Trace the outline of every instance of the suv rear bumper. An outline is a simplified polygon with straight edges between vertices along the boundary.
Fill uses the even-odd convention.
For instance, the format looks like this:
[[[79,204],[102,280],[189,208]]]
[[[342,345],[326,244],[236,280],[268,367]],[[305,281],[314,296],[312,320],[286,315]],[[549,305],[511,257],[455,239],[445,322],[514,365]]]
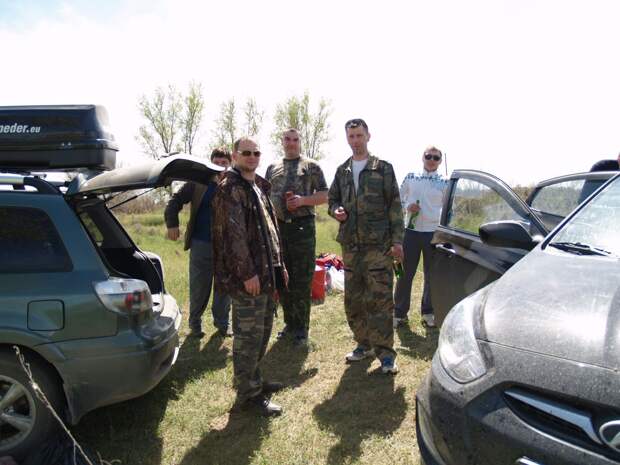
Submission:
[[[85,340],[69,341],[55,344],[68,358],[57,367],[64,381],[64,387],[68,403],[68,420],[74,425],[87,413],[97,408],[138,397],[150,391],[166,376],[176,361],[179,349],[179,338],[178,331],[181,321],[181,313],[176,306],[173,330],[166,331],[165,337],[153,345],[147,343],[133,331],[125,331],[112,337]],[[79,353],[79,357],[70,355]]]

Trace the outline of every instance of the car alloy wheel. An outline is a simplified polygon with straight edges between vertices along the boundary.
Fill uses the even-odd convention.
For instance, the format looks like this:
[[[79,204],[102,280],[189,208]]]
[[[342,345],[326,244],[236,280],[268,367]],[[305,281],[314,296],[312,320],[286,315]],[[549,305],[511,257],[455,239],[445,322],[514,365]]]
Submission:
[[[8,376],[0,375],[0,450],[10,449],[22,442],[32,431],[34,427],[36,419],[36,412],[35,401],[31,392],[21,383],[17,380]]]

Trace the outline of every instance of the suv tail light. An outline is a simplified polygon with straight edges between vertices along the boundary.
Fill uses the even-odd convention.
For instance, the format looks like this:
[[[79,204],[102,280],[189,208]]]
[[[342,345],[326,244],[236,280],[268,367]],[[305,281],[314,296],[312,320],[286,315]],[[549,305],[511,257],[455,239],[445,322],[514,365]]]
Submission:
[[[138,279],[128,279],[112,277],[108,280],[94,283],[94,287],[97,294],[101,301],[107,309],[123,315],[135,315],[152,310],[153,304],[151,293],[149,288],[146,282]]]

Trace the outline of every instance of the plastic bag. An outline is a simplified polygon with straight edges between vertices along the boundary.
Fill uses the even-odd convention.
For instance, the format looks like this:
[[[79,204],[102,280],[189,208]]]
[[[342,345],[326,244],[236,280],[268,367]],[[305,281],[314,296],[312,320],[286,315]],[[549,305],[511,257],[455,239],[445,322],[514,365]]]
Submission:
[[[344,273],[344,269],[338,270],[334,267],[330,267],[327,272],[329,275],[329,279],[331,283],[331,290],[337,291],[344,292],[345,285],[344,284],[345,280]]]

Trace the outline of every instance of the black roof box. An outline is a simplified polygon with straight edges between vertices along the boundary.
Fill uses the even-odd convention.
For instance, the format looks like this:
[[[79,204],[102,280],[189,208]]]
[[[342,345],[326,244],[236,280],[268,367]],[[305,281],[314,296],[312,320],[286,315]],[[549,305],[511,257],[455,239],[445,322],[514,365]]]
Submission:
[[[66,171],[84,168],[99,170],[114,170],[118,148],[110,131],[107,112],[103,106],[95,105],[55,105],[53,106],[0,106],[0,169],[35,171],[61,170]]]

